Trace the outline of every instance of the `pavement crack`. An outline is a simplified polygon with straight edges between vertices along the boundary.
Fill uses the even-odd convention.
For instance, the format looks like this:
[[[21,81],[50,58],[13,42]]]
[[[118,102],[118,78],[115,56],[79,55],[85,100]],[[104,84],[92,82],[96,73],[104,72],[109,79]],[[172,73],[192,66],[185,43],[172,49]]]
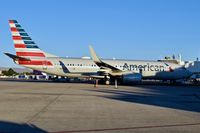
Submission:
[[[35,114],[27,121],[26,122],[26,123],[30,123],[34,121],[40,114],[46,111],[48,107],[52,104],[61,96],[63,95],[61,94],[58,95],[53,99],[45,106],[39,111]]]

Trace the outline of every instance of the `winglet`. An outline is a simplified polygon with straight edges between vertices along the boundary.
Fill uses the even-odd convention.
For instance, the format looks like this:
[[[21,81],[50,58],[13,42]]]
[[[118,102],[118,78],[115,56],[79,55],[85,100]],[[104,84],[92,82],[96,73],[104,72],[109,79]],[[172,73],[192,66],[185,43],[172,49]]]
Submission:
[[[99,58],[91,45],[90,44],[89,48],[91,56],[93,60],[93,61],[98,63],[102,62],[100,58]]]
[[[110,69],[114,72],[119,72],[123,71],[107,63],[102,61],[97,55],[92,47],[93,46],[89,46],[90,51],[91,55],[92,58],[95,63],[96,64],[101,68],[106,68]]]

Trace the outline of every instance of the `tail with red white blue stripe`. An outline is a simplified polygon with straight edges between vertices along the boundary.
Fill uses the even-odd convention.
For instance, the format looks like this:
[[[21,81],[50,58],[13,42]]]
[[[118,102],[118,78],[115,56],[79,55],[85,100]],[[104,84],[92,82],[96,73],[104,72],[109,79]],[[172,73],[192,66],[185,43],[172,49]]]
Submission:
[[[39,48],[32,39],[22,27],[16,20],[9,20],[10,30],[11,28],[12,37],[14,44],[15,49],[16,51],[16,55],[8,54],[10,53],[4,53],[11,58],[18,64],[26,66],[41,66],[43,65],[48,66],[52,66],[52,63],[45,57],[58,57],[47,53],[46,53]]]
[[[11,29],[13,42],[14,42],[14,46],[16,51],[16,55],[19,56],[32,58],[30,57],[46,57],[45,53],[39,48],[31,38],[25,31],[19,23],[15,20],[9,20],[9,24]]]

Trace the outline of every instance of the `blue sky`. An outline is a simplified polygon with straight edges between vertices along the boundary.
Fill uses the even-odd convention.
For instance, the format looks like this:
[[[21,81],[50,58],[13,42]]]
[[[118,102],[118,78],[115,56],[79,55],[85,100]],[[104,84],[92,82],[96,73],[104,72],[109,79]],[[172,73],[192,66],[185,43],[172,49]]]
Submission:
[[[0,66],[15,66],[11,60],[2,53],[7,52],[15,53],[8,22],[9,19],[15,19],[19,21],[22,26],[29,34],[32,38],[44,51],[61,56],[69,56],[74,57],[89,56],[88,45],[92,45],[100,56],[106,58],[142,59],[147,60],[156,60],[168,55],[177,54],[175,55],[181,54],[185,60],[195,60],[196,57],[200,57],[200,0],[31,0],[26,0],[14,1],[2,0],[0,4]]]

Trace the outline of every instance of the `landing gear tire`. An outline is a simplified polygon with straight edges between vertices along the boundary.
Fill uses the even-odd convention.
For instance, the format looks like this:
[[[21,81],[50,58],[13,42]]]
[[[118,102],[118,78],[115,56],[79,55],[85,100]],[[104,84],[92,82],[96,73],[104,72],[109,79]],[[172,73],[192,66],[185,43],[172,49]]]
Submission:
[[[110,85],[110,80],[106,80],[105,83],[106,85]]]

